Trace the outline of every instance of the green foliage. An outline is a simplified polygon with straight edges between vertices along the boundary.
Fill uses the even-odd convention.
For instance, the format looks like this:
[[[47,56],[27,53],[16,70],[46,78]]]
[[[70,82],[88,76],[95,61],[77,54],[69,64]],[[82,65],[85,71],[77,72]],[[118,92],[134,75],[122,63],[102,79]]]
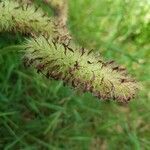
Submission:
[[[112,47],[112,44],[115,45],[123,44],[128,42],[130,43],[131,41],[139,45],[147,44],[148,42],[148,38],[150,35],[149,28],[149,24],[150,4],[149,0],[141,0],[143,1],[135,0],[125,0],[127,1],[119,0],[114,1],[112,0],[100,0],[102,1],[96,0],[93,1],[89,0],[78,0],[74,1],[69,1],[70,3],[70,13],[69,15],[72,22],[69,26],[73,31],[77,40],[83,44],[88,47],[92,47],[95,46],[96,48],[100,48],[104,51],[106,46],[108,46]],[[78,13],[74,13],[75,9]],[[82,36],[84,35],[89,35],[87,36]]]
[[[0,39],[0,65],[1,69],[0,78],[0,149],[20,149],[25,150],[52,149],[56,150],[60,149],[69,150],[77,150],[98,149],[136,149],[134,150],[141,149],[148,150],[150,146],[149,119],[149,69],[149,35],[148,25],[145,27],[137,23],[137,28],[141,28],[142,30],[141,34],[134,36],[139,41],[143,41],[141,44],[136,42],[129,34],[127,40],[114,42],[118,38],[114,35],[114,41],[106,41],[106,43],[102,44],[100,38],[104,36],[100,35],[97,29],[98,25],[96,14],[104,12],[105,7],[109,7],[107,3],[101,10],[97,7],[93,9],[92,18],[95,20],[93,24],[93,32],[89,31],[88,22],[86,28],[81,24],[86,17],[84,17],[69,20],[69,25],[76,38],[81,39],[81,44],[89,43],[94,46],[99,47],[100,46],[104,48],[103,54],[108,58],[114,58],[127,66],[132,73],[143,83],[143,89],[136,101],[129,103],[128,107],[119,106],[111,102],[109,103],[104,103],[94,98],[89,94],[79,95],[72,90],[62,85],[63,82],[47,80],[42,78],[31,70],[27,70],[26,71],[16,54],[18,48],[13,45],[22,43],[22,37],[18,36],[15,37],[9,34],[1,34]],[[70,15],[73,16],[77,15],[82,16],[84,14],[78,10],[84,10],[88,15],[88,7],[100,6],[100,1],[88,1],[77,0],[69,2],[73,6]],[[108,1],[115,4],[109,8],[114,11],[122,7],[121,0],[113,1]],[[107,20],[109,16],[105,15],[100,21],[104,22],[103,28],[107,28],[107,23],[103,20]],[[126,21],[129,22],[128,27],[123,29],[126,34],[131,25],[130,22],[131,20],[127,17]],[[114,21],[110,21],[108,25],[113,26]],[[92,37],[98,37],[93,44]],[[80,2],[83,2],[84,6],[80,9]],[[134,12],[138,10],[136,6],[132,11]],[[74,26],[74,22],[78,22],[78,26]],[[125,9],[130,5],[124,5]],[[111,34],[115,33],[114,29]],[[144,5],[148,8],[148,4]],[[121,23],[125,25],[127,25],[123,22]],[[77,28],[79,25],[81,29]]]

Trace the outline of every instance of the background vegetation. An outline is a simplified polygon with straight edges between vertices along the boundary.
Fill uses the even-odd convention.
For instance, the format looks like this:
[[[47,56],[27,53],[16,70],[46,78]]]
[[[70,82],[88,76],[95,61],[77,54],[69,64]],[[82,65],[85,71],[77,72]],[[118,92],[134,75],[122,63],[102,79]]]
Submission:
[[[20,59],[21,53],[15,53],[20,48],[14,45],[24,41],[22,37],[8,34],[0,34],[0,149],[11,150],[21,149],[22,150],[45,150],[49,149],[56,150],[103,150],[107,149],[114,150],[120,149],[127,150],[150,150],[150,100],[150,95],[149,91],[150,85],[150,69],[149,65],[150,55],[150,45],[149,41],[150,33],[150,5],[149,0],[100,0],[69,0],[69,16],[68,25],[77,42],[89,48],[94,48],[108,59],[113,59],[127,67],[130,73],[134,75],[142,84],[142,89],[136,99],[130,102],[128,106],[121,106],[113,102],[106,103],[94,98],[88,93],[84,95],[76,92],[68,87],[64,87],[61,82],[48,80],[38,75],[30,69],[26,70],[23,65]],[[37,0],[38,4],[41,2]]]

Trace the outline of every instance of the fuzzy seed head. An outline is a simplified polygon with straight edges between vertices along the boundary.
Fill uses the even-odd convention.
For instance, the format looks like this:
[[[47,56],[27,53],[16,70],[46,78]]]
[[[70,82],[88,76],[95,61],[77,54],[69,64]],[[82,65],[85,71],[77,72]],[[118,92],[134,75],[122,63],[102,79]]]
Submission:
[[[49,35],[49,37],[52,33],[53,25],[52,21],[49,17],[45,16],[45,14],[42,10],[42,9],[34,7],[33,5],[26,3],[28,4],[22,4],[14,1],[4,0],[1,2],[0,3],[0,32],[8,31],[19,32],[25,34],[36,34]]]
[[[96,58],[93,53],[85,52],[83,55],[79,48],[75,50],[69,46],[66,46],[57,42],[54,44],[50,38],[46,40],[43,36],[39,36],[41,37],[31,39],[26,43],[25,47],[26,51],[25,54],[25,58],[29,58],[28,59],[27,63],[46,75],[49,79],[49,77],[56,79],[62,80],[66,83],[84,92],[91,92],[97,97],[101,99],[116,99],[120,102],[126,102],[133,98],[138,88],[138,84],[128,75],[126,75],[125,70],[120,67],[115,65],[114,62],[105,62],[100,58]]]

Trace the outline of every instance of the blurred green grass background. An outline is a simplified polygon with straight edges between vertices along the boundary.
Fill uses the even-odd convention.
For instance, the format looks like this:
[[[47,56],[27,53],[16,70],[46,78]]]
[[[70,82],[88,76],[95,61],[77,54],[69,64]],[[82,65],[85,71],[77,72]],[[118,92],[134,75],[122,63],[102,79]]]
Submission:
[[[114,59],[117,63],[122,64],[127,67],[129,72],[142,84],[142,88],[137,98],[131,102],[126,106],[120,106],[114,102],[106,103],[95,98],[90,94],[80,94],[68,87],[64,87],[62,82],[48,80],[38,75],[31,69],[26,70],[23,65],[20,59],[22,53],[15,53],[20,48],[15,45],[24,42],[23,38],[18,35],[8,34],[0,34],[0,122],[0,149],[9,150],[89,150],[149,150],[150,148],[150,86],[150,66],[149,62],[150,58],[150,0],[91,0],[69,0],[69,16],[68,25],[77,43],[88,48],[93,48],[101,53],[107,59]],[[41,2],[37,0],[38,4]]]

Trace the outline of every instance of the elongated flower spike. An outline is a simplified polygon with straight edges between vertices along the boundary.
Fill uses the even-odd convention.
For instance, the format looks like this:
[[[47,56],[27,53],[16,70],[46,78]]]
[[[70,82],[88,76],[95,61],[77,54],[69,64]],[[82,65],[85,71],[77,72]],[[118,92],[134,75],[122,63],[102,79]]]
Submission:
[[[55,42],[55,44],[51,38],[47,39],[42,36],[28,40],[24,47],[26,49],[24,59],[25,57],[25,65],[32,66],[37,69],[37,72],[41,72],[43,74],[48,78],[53,78],[57,80],[63,80],[67,84],[72,86],[77,89],[81,90],[84,92],[90,92],[97,97],[101,99],[115,99],[121,102],[128,102],[132,98],[133,98],[135,94],[138,87],[136,82],[131,78],[127,74],[124,68],[115,65],[114,62],[115,61],[105,62],[100,58],[99,59],[91,52],[86,51],[84,55],[80,48],[76,49],[72,48],[71,45],[66,46],[62,44]]]
[[[69,41],[70,41],[71,38],[69,34],[65,32],[66,30],[66,28],[64,28],[55,20],[54,19],[47,16],[40,7],[36,7],[30,2],[26,3],[19,0],[18,1],[12,0],[2,0],[0,3],[0,32],[14,32],[14,33],[18,32],[25,35],[31,35],[33,36],[38,35],[42,35],[45,37],[50,37],[50,36],[56,39],[61,42],[65,43]]]
[[[53,24],[53,20],[47,16],[45,14],[39,7],[37,8],[32,5],[29,3],[24,4],[13,1],[5,0],[3,0],[0,4],[0,32],[8,31],[11,32],[19,32],[25,34],[33,34],[38,35],[51,36],[53,33],[53,28],[54,28]]]

